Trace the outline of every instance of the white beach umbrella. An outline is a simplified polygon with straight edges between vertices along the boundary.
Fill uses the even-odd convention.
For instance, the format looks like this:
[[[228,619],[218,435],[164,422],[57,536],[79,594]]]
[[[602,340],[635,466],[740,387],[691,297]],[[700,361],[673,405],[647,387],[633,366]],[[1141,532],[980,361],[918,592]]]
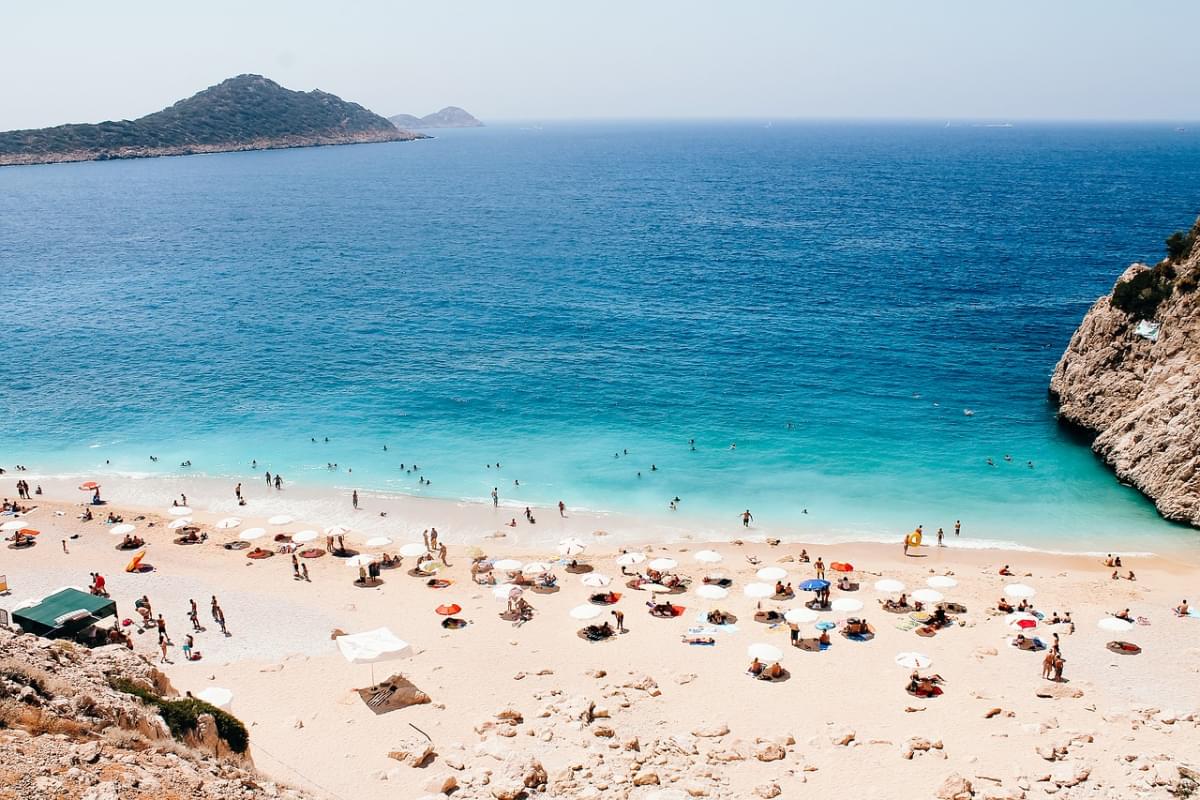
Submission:
[[[189,515],[192,513],[192,509],[186,506],[174,506],[167,510],[168,514],[176,517]]]
[[[1003,591],[1005,595],[1011,598],[1030,598],[1036,595],[1036,591],[1034,588],[1022,583],[1013,583],[1005,586]]]
[[[571,617],[578,620],[589,620],[594,619],[604,613],[602,608],[598,606],[589,604],[584,604],[573,607],[569,612]]]
[[[956,587],[958,584],[957,580],[948,576],[932,576],[925,581],[929,587],[939,589],[947,589]]]
[[[418,557],[426,554],[427,550],[424,544],[412,542],[406,543],[400,546],[399,551],[400,555],[407,557]]]
[[[728,597],[728,590],[720,586],[708,584],[703,584],[697,588],[695,592],[698,597],[709,600],[721,600]]]
[[[406,642],[400,639],[386,627],[357,634],[341,635],[335,640],[339,650],[347,661],[353,664],[367,663],[373,665],[371,678],[373,683],[373,667],[374,663],[390,660],[411,657],[413,653],[412,647]]]
[[[375,556],[368,554],[359,554],[345,559],[345,565],[352,567],[365,567],[376,560]]]
[[[876,591],[883,593],[899,593],[905,591],[905,584],[899,580],[893,579],[883,579],[875,582],[874,587]]]
[[[1103,630],[1111,632],[1123,632],[1133,629],[1133,624],[1125,620],[1114,617],[1106,617],[1098,621],[1098,627]]]
[[[380,536],[376,537],[373,537],[365,541],[364,546],[373,548],[378,547],[384,547],[394,543],[391,538],[384,536]]]
[[[551,565],[541,562],[534,561],[523,564],[520,568],[522,573],[526,575],[540,574],[549,573],[552,569]]]
[[[575,537],[569,537],[562,540],[558,543],[557,552],[562,555],[570,557],[578,555],[582,553],[586,550],[586,544],[581,540]]]
[[[944,598],[942,593],[933,589],[917,589],[912,594],[912,598],[924,604],[941,602]]]
[[[124,535],[132,532],[136,530],[136,526],[126,523],[122,523],[114,526],[110,529],[110,534],[117,535]]]
[[[494,597],[499,600],[506,600],[518,597],[523,594],[523,590],[514,584],[497,584],[492,591]]]
[[[760,599],[772,596],[775,592],[775,587],[770,584],[758,582],[746,584],[743,590],[744,594],[748,597]]]
[[[631,566],[641,563],[646,560],[646,556],[642,553],[638,552],[630,552],[619,555],[616,559],[616,564],[623,566]]]
[[[240,539],[247,541],[254,541],[266,535],[267,531],[263,528],[256,527],[247,529],[240,534]]]
[[[501,559],[493,562],[493,567],[498,570],[505,571],[516,571],[521,569],[523,563],[518,560],[514,559]]]
[[[314,530],[303,530],[292,535],[292,542],[305,543],[314,541],[320,534]]]
[[[711,550],[702,550],[695,553],[693,557],[696,561],[707,564],[712,564],[719,563],[723,560],[723,556],[718,552]]]
[[[340,524],[336,524],[326,528],[324,532],[328,536],[344,536],[351,531],[350,527]]]
[[[17,519],[8,521],[0,525],[0,530],[9,531],[13,531],[23,529],[28,527],[28,523],[22,519]]]
[[[903,652],[895,655],[895,663],[900,666],[907,669],[923,669],[927,668],[931,665],[932,661],[928,656],[917,652]]]
[[[191,524],[193,520],[189,517],[181,517],[181,518],[174,520],[167,525],[168,528],[173,530],[178,529]]]
[[[283,514],[271,516],[268,520],[269,525],[286,525],[294,521],[293,516]]]
[[[787,610],[784,615],[784,619],[788,622],[794,624],[802,624],[814,622],[818,619],[818,613],[808,608],[798,607]]]
[[[863,602],[854,598],[837,598],[832,601],[831,606],[831,610],[839,612],[853,612],[861,610],[864,606]]]
[[[604,574],[592,572],[584,575],[581,579],[582,585],[594,588],[600,588],[608,586],[611,582],[612,578]]]
[[[782,581],[787,575],[786,570],[780,567],[772,566],[760,568],[756,573],[757,578],[762,581],[769,582]]]
[[[747,652],[748,656],[759,661],[776,662],[782,660],[783,656],[782,650],[773,645],[762,643],[756,643],[749,646]]]
[[[649,562],[649,567],[657,571],[662,571],[671,570],[677,567],[678,563],[676,559],[668,557],[660,557]]]
[[[196,693],[196,698],[200,700],[216,707],[228,711],[230,708],[234,693],[230,690],[222,687],[210,686]]]
[[[220,520],[215,523],[214,527],[218,529],[231,529],[239,527],[242,523],[241,518],[232,517],[228,517]]]

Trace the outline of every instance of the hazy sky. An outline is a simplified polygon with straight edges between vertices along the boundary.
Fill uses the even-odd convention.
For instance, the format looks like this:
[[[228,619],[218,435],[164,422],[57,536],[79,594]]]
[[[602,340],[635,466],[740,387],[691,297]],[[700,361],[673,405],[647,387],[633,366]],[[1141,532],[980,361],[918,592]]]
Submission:
[[[306,0],[202,0],[198,2],[64,0],[5,4],[0,32],[0,129],[141,116],[238,73],[260,72],[292,89],[322,88],[387,115],[403,112],[424,114],[448,104],[461,105],[486,120],[604,117],[893,117],[995,119],[1190,119],[1200,116],[1199,0],[605,0],[459,0],[310,2]]]

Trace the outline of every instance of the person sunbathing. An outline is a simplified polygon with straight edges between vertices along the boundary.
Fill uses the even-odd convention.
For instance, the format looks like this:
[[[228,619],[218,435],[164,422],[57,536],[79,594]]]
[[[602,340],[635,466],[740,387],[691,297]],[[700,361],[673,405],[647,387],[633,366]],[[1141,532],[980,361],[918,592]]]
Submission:
[[[848,591],[852,590],[852,584],[847,576],[843,574],[839,579],[837,586],[838,589],[842,591]]]
[[[899,600],[893,600],[889,598],[883,602],[883,607],[888,610],[907,610],[909,606],[908,606],[906,594],[901,594]]]
[[[781,622],[783,621],[783,616],[778,610],[760,610],[755,613],[755,621],[771,624]]]
[[[610,623],[607,621],[599,625],[588,625],[585,629],[585,635],[588,639],[597,640],[609,638],[615,633]]]
[[[619,598],[614,592],[608,590],[608,592],[592,594],[589,599],[593,604],[610,605],[616,603]]]
[[[1182,616],[1188,616],[1190,611],[1190,607],[1187,600],[1185,598],[1180,605],[1176,606],[1174,610],[1177,615]]]
[[[807,553],[806,549],[802,549],[802,550],[798,558],[798,563],[810,563],[810,558]]]
[[[997,609],[1002,612],[1008,613],[1012,613],[1014,609],[1009,602],[1005,598],[1001,598],[997,605]]]
[[[1135,581],[1136,579],[1134,572],[1131,570],[1127,573],[1126,579],[1131,581]]]
[[[828,631],[827,629],[823,629],[818,639],[819,645],[822,646],[829,646],[831,642]]]
[[[763,673],[764,666],[756,656],[752,661],[748,669],[749,674],[757,677]]]
[[[774,662],[764,673],[765,676],[772,680],[776,680],[782,678],[784,674],[784,671],[779,662]]]
[[[94,518],[90,508],[85,508],[84,512],[80,516],[80,521],[90,521]]]
[[[844,633],[849,636],[856,635],[866,635],[871,633],[870,627],[865,619],[849,618],[846,623],[844,629]]]
[[[106,524],[117,524],[123,522],[123,517],[119,516],[114,513],[110,511],[109,515],[106,519]]]
[[[554,588],[557,583],[557,576],[552,573],[544,573],[537,578],[537,585],[542,588]]]
[[[384,552],[381,562],[382,566],[389,567],[399,566],[401,563],[401,557],[392,555]]]
[[[918,671],[914,670],[910,677],[908,685],[906,690],[911,694],[920,697],[932,697],[941,693],[940,688],[936,685],[942,682],[940,675],[934,675],[926,677],[920,676]]]
[[[706,619],[710,624],[719,625],[729,624],[731,619],[731,615],[716,609],[708,612]]]
[[[649,608],[649,613],[653,616],[664,618],[670,618],[675,616],[675,612],[671,604],[662,602],[646,601]]]

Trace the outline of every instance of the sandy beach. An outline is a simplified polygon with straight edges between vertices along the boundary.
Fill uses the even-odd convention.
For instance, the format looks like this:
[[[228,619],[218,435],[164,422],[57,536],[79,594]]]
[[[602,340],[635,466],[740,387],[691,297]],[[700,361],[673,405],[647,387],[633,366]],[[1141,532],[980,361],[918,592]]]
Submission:
[[[973,549],[948,532],[946,547],[922,546],[906,556],[898,544],[767,544],[765,531],[722,523],[702,532],[647,526],[638,541],[635,520],[534,508],[536,526],[525,523],[521,509],[363,495],[355,512],[346,497],[291,494],[248,485],[243,509],[223,482],[111,481],[94,521],[77,520],[85,496],[69,481],[47,482],[26,522],[40,533],[34,548],[4,551],[0,568],[12,591],[0,600],[3,609],[65,585],[87,586],[90,572],[102,573],[123,617],[133,616],[133,600],[145,594],[166,619],[173,644],[162,668],[181,692],[221,686],[233,691],[232,711],[250,726],[253,760],[266,775],[328,797],[419,797],[456,784],[455,797],[502,797],[505,778],[531,757],[546,770],[546,795],[569,797],[791,797],[814,792],[860,798],[991,797],[1167,797],[1178,767],[1200,752],[1200,705],[1192,688],[1200,671],[1200,618],[1179,618],[1171,609],[1195,594],[1197,566],[1184,556],[1125,556],[1121,575],[1133,569],[1137,580],[1116,579],[1097,556]],[[480,547],[490,559],[559,561],[553,542],[570,535],[585,541],[581,562],[612,578],[628,631],[601,643],[582,640],[569,611],[596,591],[556,563],[557,590],[526,593],[535,617],[519,626],[498,617],[505,604],[470,579],[468,547]],[[331,555],[306,560],[311,581],[295,580],[287,553],[256,561],[221,546],[255,525],[276,534],[338,523],[348,525],[347,545],[363,552],[394,552],[433,526],[450,545],[443,589],[407,574],[416,559],[384,572],[377,588],[356,587],[357,570]],[[781,566],[792,585],[816,577],[814,564],[797,561],[803,548],[815,563],[850,562],[856,591],[832,591],[833,600],[858,599],[863,611],[820,613],[835,624],[827,650],[812,652],[790,646],[790,625],[755,622],[755,609],[800,609],[813,594],[799,591],[792,601],[756,600],[743,593],[761,567]],[[331,638],[334,629],[354,634],[384,625],[412,645],[414,657],[373,666],[375,679],[401,672],[432,701],[376,716],[354,690],[371,684],[372,667],[346,663]],[[883,611],[877,580],[899,579],[910,594],[936,575],[955,579],[944,598],[966,607],[953,625],[925,638],[909,614]],[[649,615],[649,593],[629,586],[614,558],[622,548],[675,559],[691,586],[669,600],[685,609],[672,620]],[[1058,633],[1065,664],[1062,683],[1040,678],[1044,653],[1019,651],[997,603],[1007,584],[1018,582],[1034,588],[1033,606],[1047,617],[1027,632],[1048,642]],[[111,510],[138,527],[152,571],[125,573],[129,556],[101,520]],[[210,536],[203,545],[175,546],[167,506],[179,492],[187,493],[194,523]],[[758,642],[780,648],[789,679],[774,684],[748,677],[748,647]],[[932,659],[922,673],[941,675],[940,697],[915,697],[906,692],[911,670],[896,664],[896,655],[912,650]],[[710,647],[681,641],[715,607],[737,615],[736,625],[715,630]],[[199,660],[185,663],[180,651],[191,597],[200,605]],[[695,593],[706,573],[732,580],[727,600],[704,600]],[[388,756],[424,740],[426,734],[436,753],[421,768]],[[875,635],[865,642],[842,636],[847,617],[866,617]],[[1101,630],[1097,623],[1127,608],[1137,623],[1123,634]],[[446,630],[435,607],[459,603],[466,628]],[[220,598],[231,636],[222,636],[207,613],[210,595]],[[134,635],[136,650],[159,662],[155,634]],[[1118,638],[1138,644],[1142,653],[1123,656],[1105,647]],[[694,559],[697,550],[715,549],[723,560],[711,567]],[[1069,611],[1075,626],[1046,624],[1051,615]],[[383,534],[395,543],[368,550],[363,541]],[[236,514],[240,527],[221,531],[213,523]],[[295,517],[285,525],[267,524],[276,513]],[[819,632],[806,622],[799,635],[812,640]],[[275,548],[270,535],[254,544]]]

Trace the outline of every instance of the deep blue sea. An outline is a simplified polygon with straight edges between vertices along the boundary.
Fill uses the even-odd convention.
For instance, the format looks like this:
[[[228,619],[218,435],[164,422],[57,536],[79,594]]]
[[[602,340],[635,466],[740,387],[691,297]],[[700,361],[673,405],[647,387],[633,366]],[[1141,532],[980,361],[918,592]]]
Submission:
[[[443,133],[432,141],[0,169],[0,269],[4,290],[1,464],[25,463],[37,473],[180,473],[245,475],[252,458],[291,480],[481,500],[497,485],[504,500],[662,514],[677,495],[681,514],[733,532],[745,507],[764,525],[802,535],[895,539],[919,522],[931,530],[960,518],[969,537],[1072,550],[1190,545],[1197,533],[1161,522],[1150,505],[1057,427],[1045,390],[1052,368],[1086,309],[1133,260],[1161,258],[1165,236],[1191,223],[1200,209],[1200,133],[1155,126],[1018,125],[1008,128],[906,124],[629,122],[508,125]]]

